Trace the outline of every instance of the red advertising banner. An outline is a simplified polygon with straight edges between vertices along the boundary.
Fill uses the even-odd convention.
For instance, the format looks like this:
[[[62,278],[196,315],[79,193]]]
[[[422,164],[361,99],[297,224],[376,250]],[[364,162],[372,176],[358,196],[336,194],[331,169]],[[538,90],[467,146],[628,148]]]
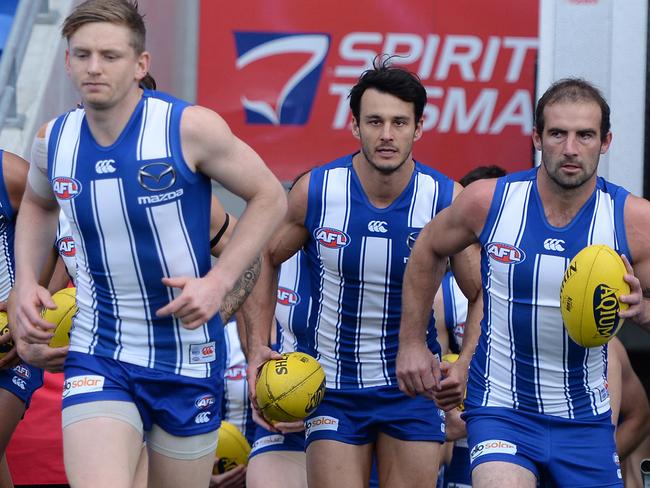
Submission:
[[[414,158],[457,179],[477,165],[498,164],[511,171],[533,166],[531,137],[534,105],[535,66],[538,42],[538,0],[461,0],[453,2],[445,0],[330,0],[318,3],[301,0],[248,0],[242,3],[202,0],[198,80],[198,103],[218,111],[238,136],[252,146],[282,180],[291,180],[301,171],[358,149],[359,144],[350,131],[351,118],[347,96],[350,88],[378,54],[396,55],[392,63],[403,66],[421,77],[429,96],[424,116],[424,136],[414,145]]]

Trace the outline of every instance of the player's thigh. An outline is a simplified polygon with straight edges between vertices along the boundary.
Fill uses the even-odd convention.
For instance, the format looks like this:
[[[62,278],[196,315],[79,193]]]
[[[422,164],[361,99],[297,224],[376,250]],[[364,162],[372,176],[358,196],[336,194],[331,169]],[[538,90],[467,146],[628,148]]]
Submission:
[[[0,464],[0,488],[12,488],[14,487],[11,475],[8,464],[6,459],[6,455],[3,455]]]
[[[307,462],[307,478],[309,488],[340,488],[344,486],[348,488],[356,488],[367,487],[369,482],[373,448],[373,444],[356,445],[330,440],[318,440],[310,443],[307,448],[306,458]]]
[[[43,382],[43,370],[20,362],[16,367],[0,370],[0,455],[4,452],[17,425],[24,414],[26,409],[29,405],[32,396],[36,390],[42,386]]]
[[[404,487],[434,487],[436,484],[441,446],[439,442],[425,441],[405,441],[390,436],[384,433],[380,433],[377,440],[376,448],[378,469],[380,486],[388,486],[397,488]]]
[[[517,464],[499,461],[493,461],[491,462],[485,462],[475,467],[472,472],[472,486],[475,488],[535,488],[537,485],[536,475],[526,468]]]
[[[148,476],[149,486],[159,488],[174,488],[178,487],[191,488],[206,488],[209,484],[214,462],[217,443],[217,430],[190,436],[175,436],[163,430],[157,425],[153,425],[152,429],[146,436],[149,459]]]
[[[306,460],[306,456],[304,452],[294,451],[275,451],[271,452],[265,452],[252,457],[249,461],[246,476],[246,484],[247,488],[307,488]]]
[[[63,430],[64,454],[64,462],[67,476],[72,486],[102,488],[131,488],[142,445],[142,433],[129,423],[119,419],[107,417],[92,417],[67,424]]]
[[[0,389],[0,453],[4,453],[6,448],[17,425],[25,412],[25,403],[12,393],[4,389]]]
[[[209,453],[198,459],[175,459],[171,458],[150,449],[149,451],[148,486],[158,488],[174,488],[178,487],[191,488],[206,488],[209,484],[214,462],[214,453]]]
[[[148,482],[148,454],[146,444],[143,443],[142,445],[140,454],[133,480],[132,488],[147,488]]]

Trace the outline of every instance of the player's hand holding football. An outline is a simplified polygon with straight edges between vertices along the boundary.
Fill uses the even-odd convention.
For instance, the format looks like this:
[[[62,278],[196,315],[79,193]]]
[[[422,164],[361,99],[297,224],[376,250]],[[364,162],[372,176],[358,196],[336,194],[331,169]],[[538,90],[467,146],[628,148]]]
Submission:
[[[257,379],[259,371],[265,362],[272,359],[282,359],[282,355],[265,345],[258,345],[253,347],[252,343],[249,347],[247,371],[247,380],[250,403],[253,407],[253,420],[259,425],[268,430],[277,432],[278,430],[266,420],[260,411],[257,402],[256,389]]]
[[[620,300],[630,306],[627,310],[618,312],[621,318],[630,319],[640,324],[646,324],[650,322],[650,311],[644,298],[641,286],[640,281],[634,274],[633,268],[625,255],[620,255],[625,265],[627,273],[623,278],[630,286],[630,293],[626,295],[621,295]]]
[[[173,288],[177,288],[181,290],[180,294],[165,306],[156,311],[156,315],[162,317],[173,315],[181,321],[183,326],[188,329],[195,329],[209,320],[217,313],[226,293],[225,287],[218,281],[207,276],[202,278],[186,277],[166,277],[162,279],[163,285]]]
[[[41,313],[41,308],[55,309],[56,305],[47,289],[38,285],[31,286],[22,287],[16,286],[9,295],[8,308],[9,322],[14,340],[18,345],[19,353],[22,353],[20,343],[35,344],[47,344],[52,339],[55,326],[42,318]]]
[[[467,378],[467,364],[459,359],[453,363],[444,361],[440,364],[442,377],[439,390],[433,392],[433,396],[439,408],[447,412],[457,407],[462,403],[465,394]]]
[[[55,325],[48,322],[41,317],[41,308],[55,309],[56,305],[46,288],[36,285],[32,287],[27,286],[23,287],[17,286],[12,290],[8,302],[9,325],[18,355],[22,360],[34,366],[45,369],[51,372],[61,372],[68,351],[68,347],[53,348],[48,345],[53,336]]]
[[[440,370],[438,358],[432,353],[424,342],[400,342],[396,363],[397,378],[400,390],[409,396],[414,397],[418,394],[423,394],[431,399],[434,391],[439,388]]]
[[[304,420],[297,420],[299,421],[287,422],[277,422],[273,424],[276,430],[277,430],[283,434],[295,433],[296,432],[301,432],[305,430],[305,424]]]

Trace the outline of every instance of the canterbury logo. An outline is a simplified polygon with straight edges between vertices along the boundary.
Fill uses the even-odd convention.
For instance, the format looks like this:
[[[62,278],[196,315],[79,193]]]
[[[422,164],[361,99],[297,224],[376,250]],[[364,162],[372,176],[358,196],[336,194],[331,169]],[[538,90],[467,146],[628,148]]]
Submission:
[[[106,174],[113,173],[117,170],[113,165],[115,164],[115,160],[111,159],[101,160],[96,162],[95,169],[96,173],[101,174]]]
[[[210,421],[210,416],[211,412],[201,412],[194,418],[195,423],[199,424],[206,423]]]
[[[565,251],[565,246],[564,248],[565,241],[560,239],[556,239],[551,238],[544,240],[544,248],[547,250],[555,251],[559,251],[560,252]]]
[[[388,231],[386,227],[387,223],[383,221],[370,221],[368,224],[368,230],[372,232],[382,233],[386,233]]]

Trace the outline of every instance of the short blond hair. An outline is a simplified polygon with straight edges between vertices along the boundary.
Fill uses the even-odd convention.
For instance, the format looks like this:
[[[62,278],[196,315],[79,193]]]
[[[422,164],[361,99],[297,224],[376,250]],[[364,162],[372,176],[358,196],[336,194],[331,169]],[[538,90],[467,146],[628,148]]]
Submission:
[[[88,23],[101,22],[105,22],[124,26],[128,28],[131,33],[131,44],[137,55],[141,54],[145,49],[146,29],[143,16],[139,13],[137,0],[87,0],[77,6],[64,21],[62,27],[62,36],[68,40],[79,28]]]

